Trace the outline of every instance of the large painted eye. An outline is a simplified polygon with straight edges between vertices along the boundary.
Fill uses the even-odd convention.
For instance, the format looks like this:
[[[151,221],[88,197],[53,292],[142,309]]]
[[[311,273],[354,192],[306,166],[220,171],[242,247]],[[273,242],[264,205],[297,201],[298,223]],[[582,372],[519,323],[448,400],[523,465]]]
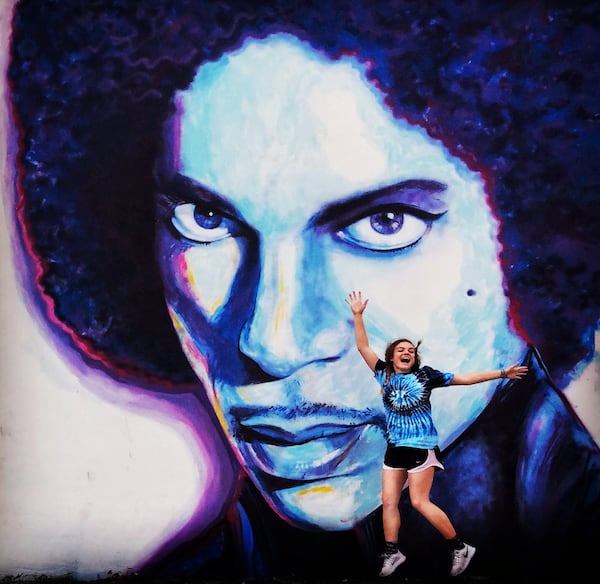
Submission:
[[[192,241],[204,244],[209,244],[233,236],[235,229],[235,221],[230,219],[208,207],[204,207],[194,203],[183,203],[175,206],[171,220],[174,227],[182,236]]]
[[[364,217],[337,231],[336,236],[351,245],[372,251],[385,252],[399,251],[416,245],[425,235],[430,230],[432,219],[428,218],[421,218],[404,211],[387,209]]]

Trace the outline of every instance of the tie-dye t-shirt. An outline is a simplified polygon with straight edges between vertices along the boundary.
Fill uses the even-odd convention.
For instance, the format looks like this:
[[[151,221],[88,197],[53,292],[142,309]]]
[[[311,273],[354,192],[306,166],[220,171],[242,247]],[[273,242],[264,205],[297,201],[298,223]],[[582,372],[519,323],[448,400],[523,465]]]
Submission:
[[[388,384],[384,385],[386,374],[384,361],[378,360],[375,369],[375,378],[383,389],[383,402],[386,415],[388,443],[395,446],[405,446],[419,448],[434,448],[438,443],[438,434],[433,422],[431,408],[430,397],[432,389],[449,385],[455,375],[451,373],[444,373],[427,366],[422,367],[415,372],[407,374],[392,373]]]

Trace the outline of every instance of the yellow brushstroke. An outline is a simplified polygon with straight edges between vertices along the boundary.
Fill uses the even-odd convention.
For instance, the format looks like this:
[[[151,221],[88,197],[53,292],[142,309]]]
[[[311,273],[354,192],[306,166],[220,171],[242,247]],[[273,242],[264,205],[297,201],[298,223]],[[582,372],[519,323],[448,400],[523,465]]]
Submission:
[[[178,333],[182,333],[186,332],[181,320],[176,312],[169,306],[168,307],[168,312],[175,329]]]
[[[334,492],[334,488],[330,486],[317,486],[306,489],[297,492],[297,495],[302,496],[320,493],[318,494],[332,493]]]
[[[224,430],[228,437],[231,437],[231,435],[224,416],[223,411],[219,402],[215,400],[211,400],[212,402],[213,408],[220,425],[223,430]]]

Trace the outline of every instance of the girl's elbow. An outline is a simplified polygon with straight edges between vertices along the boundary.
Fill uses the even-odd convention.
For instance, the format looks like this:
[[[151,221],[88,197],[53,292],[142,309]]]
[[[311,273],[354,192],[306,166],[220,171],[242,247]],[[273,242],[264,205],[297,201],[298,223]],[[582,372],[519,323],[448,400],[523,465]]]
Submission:
[[[460,385],[462,386],[467,385],[471,385],[476,382],[468,378],[460,376],[455,376],[452,381],[450,385]]]

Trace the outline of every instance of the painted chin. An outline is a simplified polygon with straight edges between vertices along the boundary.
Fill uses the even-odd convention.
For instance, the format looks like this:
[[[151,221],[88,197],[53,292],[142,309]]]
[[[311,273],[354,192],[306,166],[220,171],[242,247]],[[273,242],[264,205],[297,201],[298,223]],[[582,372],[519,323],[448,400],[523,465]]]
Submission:
[[[298,485],[270,492],[264,495],[281,518],[296,527],[309,530],[316,528],[331,531],[342,531],[351,529],[376,509],[381,503],[380,487],[377,479],[372,481],[372,477],[380,478],[380,468],[374,472],[350,477],[338,477],[305,485]]]
[[[281,442],[275,444],[257,440],[251,441],[238,441],[236,445],[242,465],[264,497],[285,521],[302,528],[321,528],[333,530],[350,529],[380,505],[380,479],[381,461],[385,445],[385,438],[380,428],[373,424],[362,424],[335,433],[332,426],[321,426],[318,432],[324,435],[294,444]]]

